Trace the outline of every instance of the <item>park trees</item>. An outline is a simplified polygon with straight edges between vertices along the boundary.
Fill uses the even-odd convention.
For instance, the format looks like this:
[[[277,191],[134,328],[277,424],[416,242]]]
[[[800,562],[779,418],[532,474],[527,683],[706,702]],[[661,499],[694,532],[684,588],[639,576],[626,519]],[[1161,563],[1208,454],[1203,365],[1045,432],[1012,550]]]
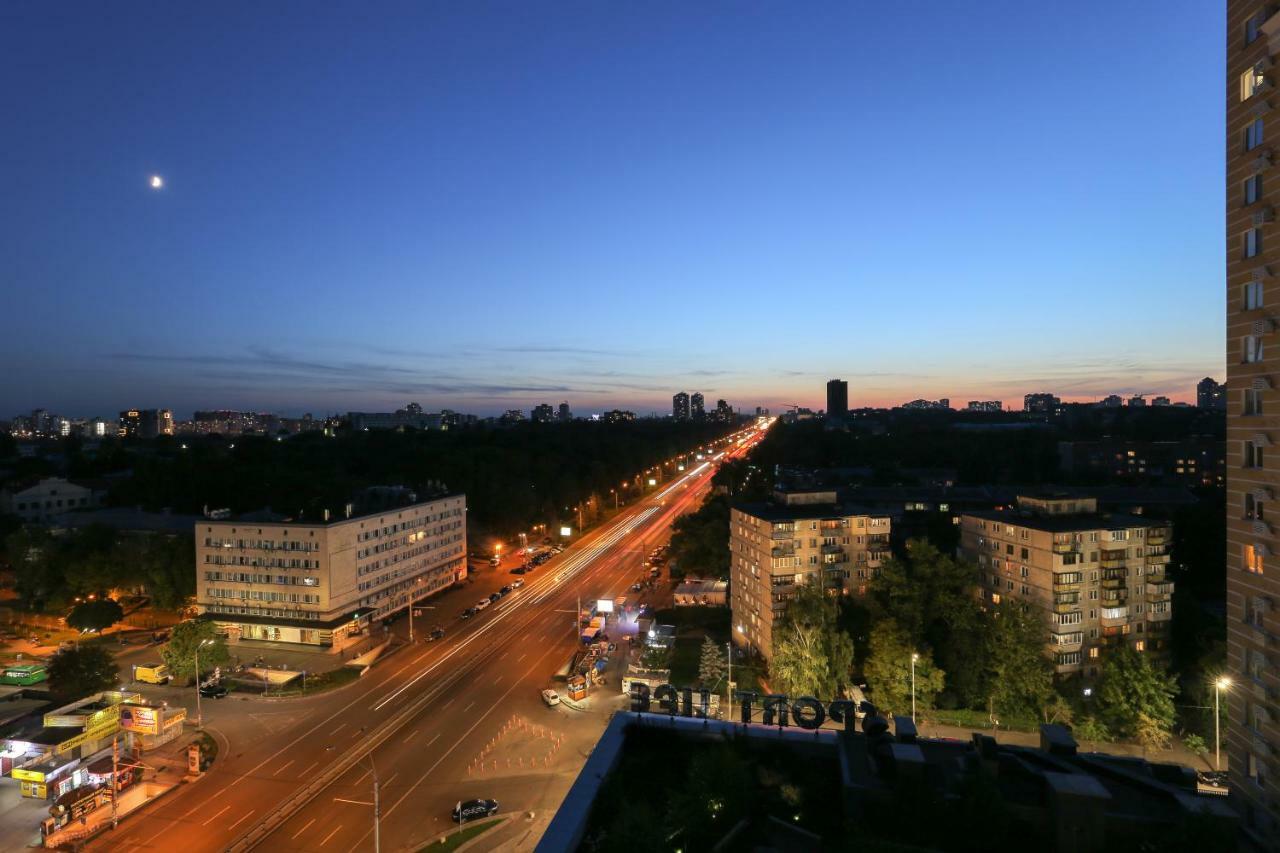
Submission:
[[[935,665],[927,648],[912,644],[907,632],[892,620],[882,619],[871,631],[869,652],[864,669],[874,704],[880,709],[892,713],[909,713],[911,706],[913,661],[914,665],[914,693],[919,708],[932,708],[936,695],[945,687],[945,672]]]
[[[62,649],[51,658],[48,665],[48,675],[51,694],[60,701],[75,700],[115,686],[118,680],[116,665],[113,656],[107,649],[95,643],[78,645]]]
[[[1162,726],[1166,732],[1172,728],[1175,715],[1173,699],[1177,692],[1174,678],[1152,665],[1148,657],[1127,646],[1112,650],[1105,658],[1098,693],[1099,710],[1103,720],[1111,731],[1124,737],[1151,736],[1155,726]]]
[[[986,687],[989,709],[993,716],[1004,714],[1028,716],[1040,716],[1055,696],[1052,667],[1044,652],[1045,633],[1042,621],[1038,614],[1021,602],[1011,601],[991,615],[985,638]]]
[[[82,602],[76,605],[71,611],[66,618],[67,625],[80,631],[100,631],[114,624],[122,619],[124,615],[121,605],[113,599],[106,597],[102,597]]]
[[[708,634],[704,639],[700,654],[699,667],[699,678],[703,689],[716,690],[727,673],[726,659],[719,645]]]

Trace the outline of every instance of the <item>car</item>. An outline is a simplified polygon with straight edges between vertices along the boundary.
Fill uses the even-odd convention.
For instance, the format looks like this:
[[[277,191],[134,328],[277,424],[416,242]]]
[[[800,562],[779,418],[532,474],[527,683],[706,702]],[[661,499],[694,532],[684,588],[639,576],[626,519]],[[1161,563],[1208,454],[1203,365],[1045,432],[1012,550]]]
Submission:
[[[470,607],[461,612],[460,617],[462,619],[468,619],[475,615],[477,609],[473,607]]]
[[[556,691],[548,688],[541,691],[541,697],[545,704],[549,706],[554,706],[559,704],[561,700]]]
[[[502,598],[502,594],[499,592],[495,592],[490,595],[488,601],[491,603],[495,603]]]
[[[206,698],[220,699],[226,697],[229,692],[227,688],[217,683],[212,683],[199,687],[199,695]]]
[[[504,586],[498,591],[500,595],[504,596],[508,594],[513,590],[513,586],[509,585]]]
[[[638,583],[633,584],[631,590],[637,592],[641,591],[643,587],[642,583],[636,582]]]
[[[466,801],[461,801],[456,804],[452,812],[452,817],[455,822],[462,822],[490,816],[498,812],[499,806],[498,801],[490,799],[475,799]]]
[[[499,556],[495,556],[490,559],[490,565],[496,567],[501,564],[501,559]]]
[[[479,611],[489,607],[492,602],[489,598],[483,598],[475,604],[473,609],[476,611]]]
[[[428,634],[428,641],[433,641],[441,639],[445,636],[445,630],[441,627],[436,627]]]
[[[522,588],[524,584],[524,579],[516,579],[511,585],[512,590]]]
[[[525,574],[528,570],[525,566],[520,566],[510,570],[510,574],[521,575]]]

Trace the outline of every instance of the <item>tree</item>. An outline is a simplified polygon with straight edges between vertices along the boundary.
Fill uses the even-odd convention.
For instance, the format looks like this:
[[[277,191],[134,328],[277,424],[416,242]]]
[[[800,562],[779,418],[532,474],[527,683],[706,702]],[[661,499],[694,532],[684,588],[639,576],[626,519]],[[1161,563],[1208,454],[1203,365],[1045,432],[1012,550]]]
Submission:
[[[1136,737],[1143,715],[1158,723],[1167,731],[1172,728],[1175,712],[1173,701],[1176,691],[1174,678],[1154,668],[1148,657],[1127,646],[1112,650],[1104,662],[1098,694],[1101,715],[1110,729],[1124,737]]]
[[[1073,727],[1073,735],[1078,741],[1083,742],[1099,743],[1111,740],[1111,732],[1105,724],[1096,717],[1092,716],[1087,716]]]
[[[201,672],[229,663],[230,655],[225,642],[218,634],[214,623],[206,620],[187,620],[173,627],[168,644],[160,651],[173,677],[179,679],[189,679],[196,676],[195,669],[197,646]]]
[[[945,672],[935,665],[927,648],[913,646],[910,642],[907,633],[892,620],[882,620],[871,632],[869,653],[863,670],[873,695],[873,702],[879,709],[893,713],[908,713],[911,707],[912,689],[912,655],[918,655],[915,664],[915,691],[916,703],[919,708],[932,707],[935,695],[945,686]]]
[[[1171,740],[1171,734],[1167,724],[1163,721],[1145,713],[1139,712],[1134,734],[1135,739],[1143,748],[1144,754],[1149,751],[1168,748]]]
[[[1044,653],[1045,629],[1039,615],[1020,602],[1011,602],[991,616],[985,642],[985,657],[987,673],[987,691],[989,706],[994,715],[1006,714],[1029,716],[1042,714],[1054,695],[1052,666]]]
[[[975,567],[944,554],[926,540],[914,539],[907,542],[907,558],[887,560],[870,584],[870,592],[883,614],[890,616],[898,623],[911,642],[917,645],[936,640],[934,634],[957,610],[974,603],[977,572]]]
[[[726,662],[718,643],[714,642],[708,634],[704,639],[699,664],[699,679],[703,688],[714,690],[718,688],[720,681],[726,676]]]
[[[807,695],[826,698],[836,696],[849,681],[853,659],[852,639],[838,627],[839,616],[837,603],[814,584],[805,584],[798,588],[774,634],[773,660],[770,669],[781,690],[792,695]]]
[[[105,597],[77,604],[66,618],[67,625],[78,630],[100,631],[114,624],[123,618],[123,610],[119,603],[110,598]]]
[[[86,644],[57,651],[48,664],[48,674],[51,694],[60,701],[78,699],[115,686],[118,680],[117,668],[112,655],[106,648],[96,644]]]

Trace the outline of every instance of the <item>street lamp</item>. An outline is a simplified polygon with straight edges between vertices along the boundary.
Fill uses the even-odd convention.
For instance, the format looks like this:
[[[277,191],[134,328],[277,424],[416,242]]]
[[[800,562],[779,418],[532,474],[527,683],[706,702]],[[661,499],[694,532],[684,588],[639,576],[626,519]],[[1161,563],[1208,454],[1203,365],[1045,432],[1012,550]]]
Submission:
[[[912,707],[911,716],[913,724],[916,722],[916,675],[915,677],[916,664],[919,658],[918,654],[913,652],[911,656],[911,691]]]
[[[1220,696],[1221,692],[1228,689],[1232,686],[1232,682],[1229,677],[1223,676],[1217,679],[1214,683],[1215,695],[1214,715],[1215,747],[1215,770],[1221,770],[1220,761]]]
[[[194,650],[195,666],[195,685],[197,693],[196,699],[197,703],[197,726],[202,727],[203,723],[201,702],[200,683],[200,670],[198,660],[199,649],[205,646],[214,644],[214,640],[210,639],[206,639],[197,644]]]

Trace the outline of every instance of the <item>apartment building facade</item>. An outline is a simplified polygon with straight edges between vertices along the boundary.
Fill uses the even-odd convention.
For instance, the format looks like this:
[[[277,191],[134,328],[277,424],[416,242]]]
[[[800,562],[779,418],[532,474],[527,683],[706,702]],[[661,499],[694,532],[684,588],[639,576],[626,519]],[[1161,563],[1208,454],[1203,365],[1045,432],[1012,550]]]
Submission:
[[[1280,6],[1258,0],[1227,0],[1226,212],[1227,490],[1227,608],[1229,677],[1227,746],[1232,800],[1240,811],[1242,828],[1264,849],[1275,849],[1280,831],[1280,562],[1275,555],[1280,545],[1272,504],[1280,485],[1273,441],[1280,441],[1280,340],[1277,335],[1280,300],[1280,232],[1275,225],[1275,206],[1280,203],[1280,174],[1274,169],[1275,141],[1280,139],[1280,96],[1274,91],[1280,72],[1275,66],[1280,48]]]
[[[233,638],[269,640],[324,647],[345,645],[380,620],[466,577],[466,496],[453,494],[390,509],[323,522],[224,520],[201,519],[195,526],[197,604],[201,613],[218,623]]]
[[[730,605],[732,612],[732,641],[772,661],[774,628],[800,584],[814,584],[833,595],[866,594],[867,584],[890,553],[890,516],[837,504],[835,491],[778,493],[773,502],[735,505],[730,512]]]
[[[1096,498],[1057,495],[1049,496],[1018,496],[1012,509],[964,512],[960,517],[960,555],[978,566],[983,606],[998,607],[1011,600],[1024,601],[1042,611],[1045,620],[1047,649],[1058,675],[1094,679],[1108,650],[1126,646],[1164,659],[1167,653],[1174,583],[1168,579],[1170,528],[1168,523],[1130,515],[1098,513]]]

